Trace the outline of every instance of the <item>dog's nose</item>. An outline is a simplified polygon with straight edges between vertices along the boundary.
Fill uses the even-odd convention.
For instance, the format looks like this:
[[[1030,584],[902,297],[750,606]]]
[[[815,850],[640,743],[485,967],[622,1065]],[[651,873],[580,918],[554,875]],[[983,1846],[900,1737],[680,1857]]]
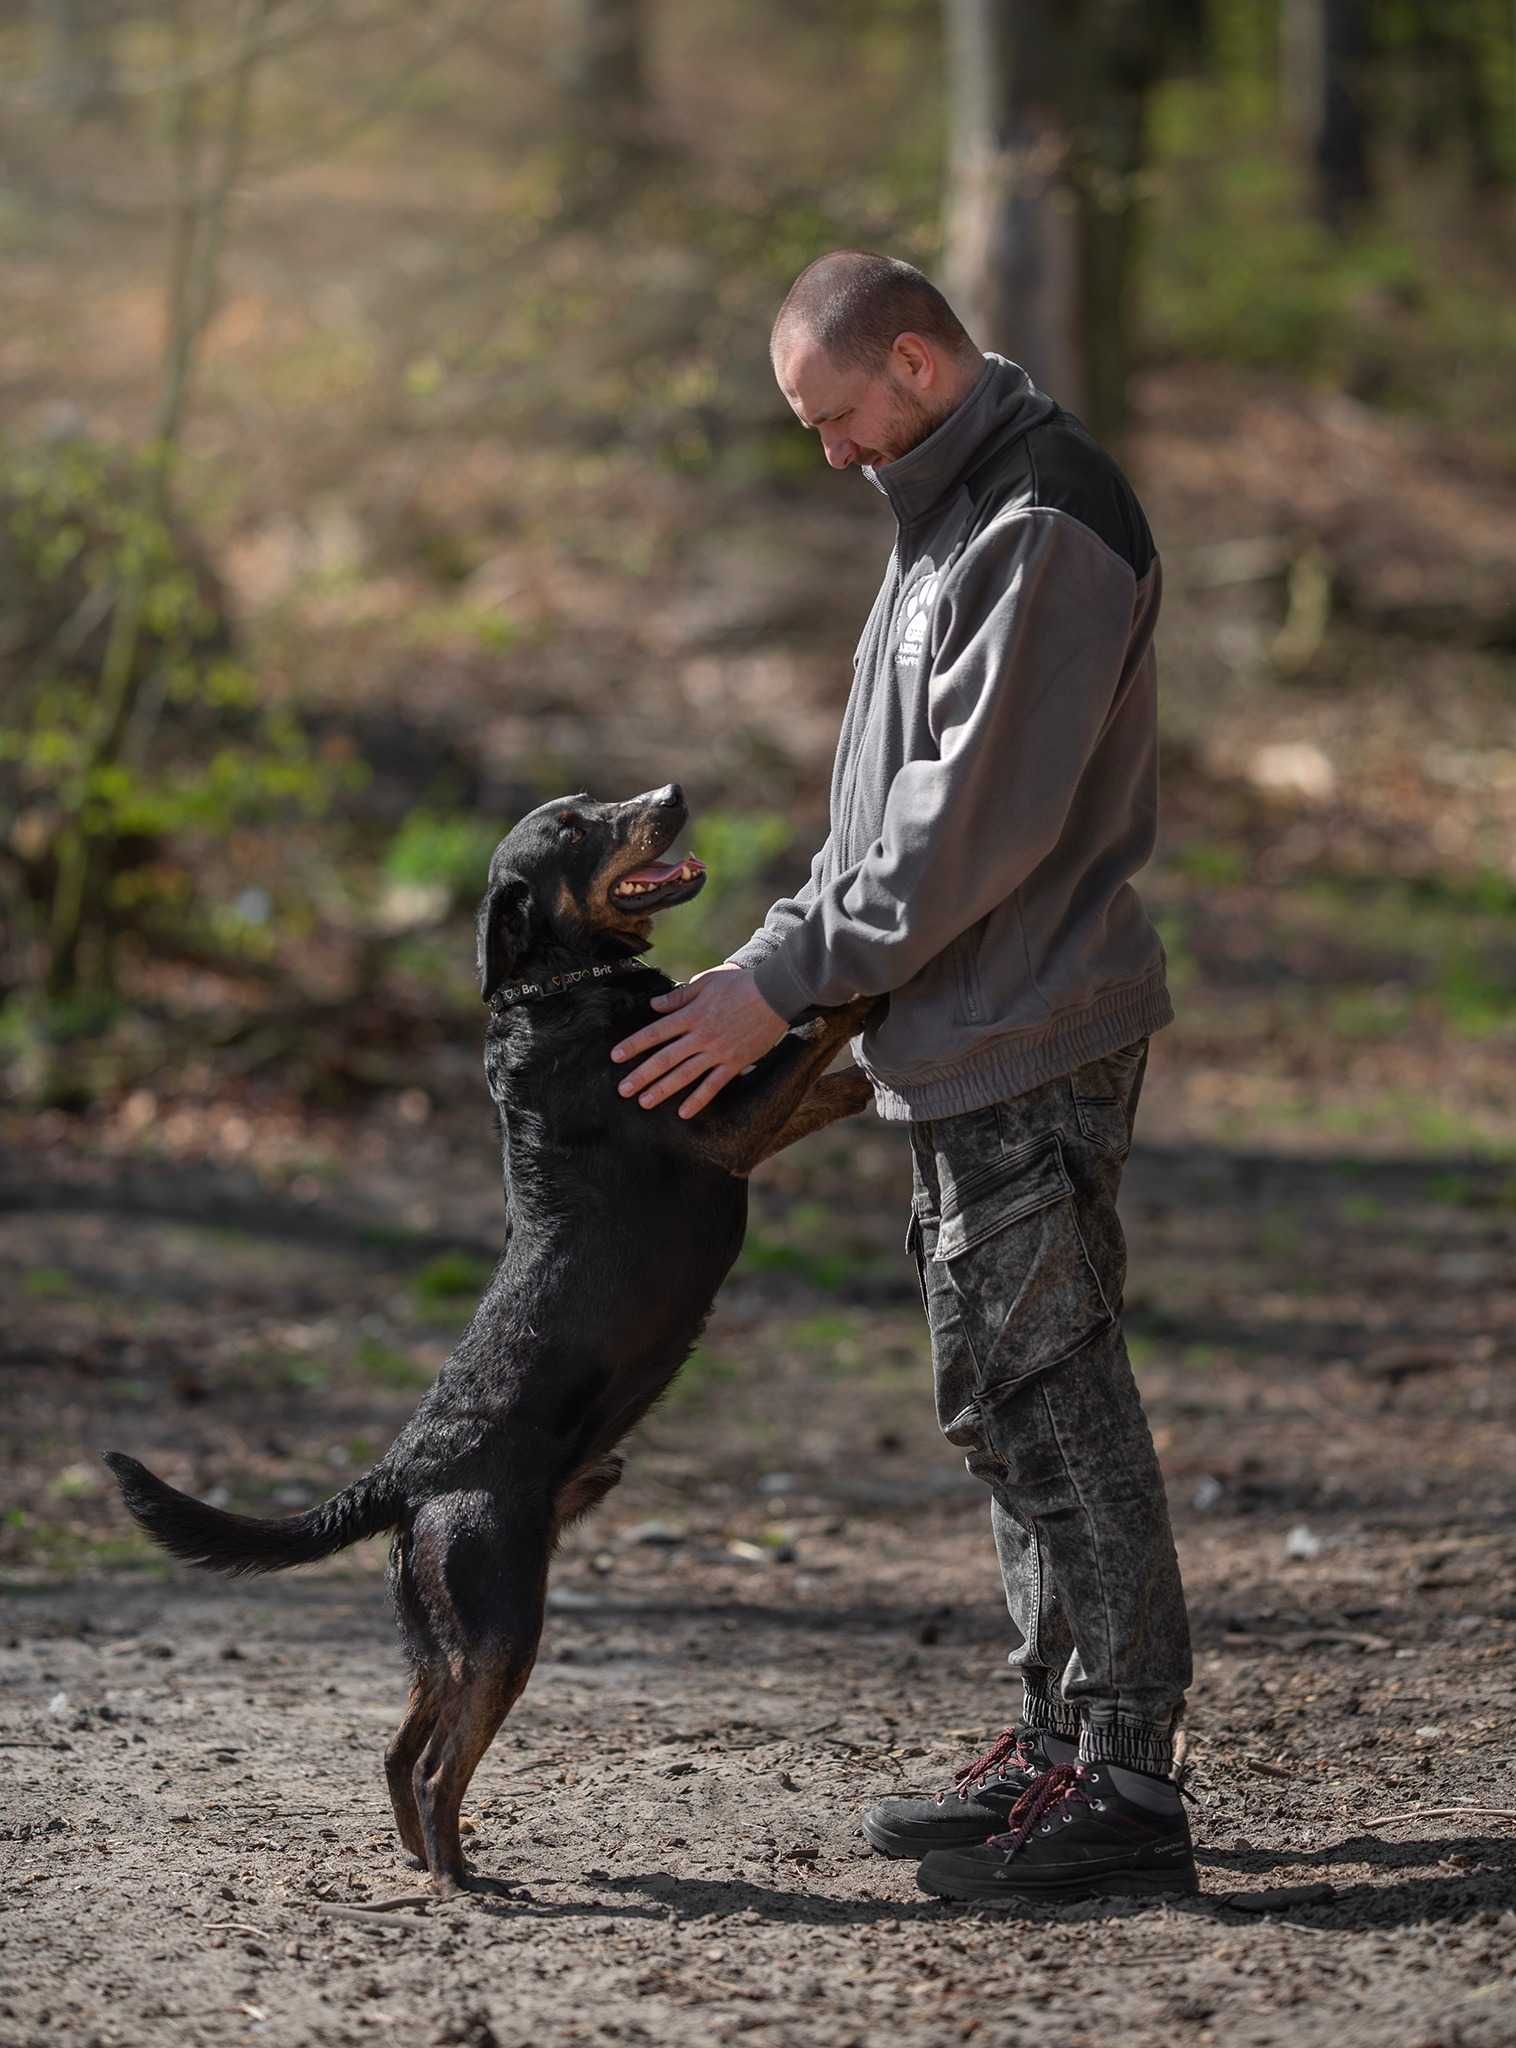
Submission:
[[[681,786],[673,782],[652,794],[651,802],[657,807],[683,807],[684,799]]]

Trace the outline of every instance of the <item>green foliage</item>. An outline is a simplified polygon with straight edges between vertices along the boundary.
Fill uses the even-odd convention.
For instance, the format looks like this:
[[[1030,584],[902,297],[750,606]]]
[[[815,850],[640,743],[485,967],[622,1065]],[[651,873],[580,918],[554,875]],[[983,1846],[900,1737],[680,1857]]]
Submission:
[[[1168,987],[1177,995],[1195,983],[1200,971],[1190,943],[1190,918],[1182,907],[1156,912],[1153,921],[1166,955]]]
[[[831,1374],[845,1374],[859,1369],[864,1361],[857,1324],[851,1317],[835,1313],[824,1313],[790,1322],[779,1335],[780,1343],[814,1363],[820,1371]]]
[[[471,900],[483,894],[489,863],[498,835],[496,828],[469,813],[439,813],[421,807],[407,815],[384,857],[385,873],[395,882],[408,885],[445,885],[456,901]]]
[[[657,928],[658,958],[668,971],[681,976],[708,967],[745,940],[760,922],[776,890],[769,877],[793,844],[794,834],[787,820],[770,811],[715,810],[703,814],[696,819],[688,842],[707,866],[707,881],[699,896],[661,921]],[[797,872],[791,882],[797,886],[801,878]]]
[[[1246,880],[1248,866],[1246,853],[1239,847],[1205,841],[1192,841],[1174,851],[1170,864],[1179,873],[1190,879],[1218,886],[1234,885]]]
[[[723,1386],[738,1378],[738,1368],[734,1361],[706,1347],[700,1347],[693,1352],[663,1397],[660,1405],[665,1408],[703,1404]]]
[[[490,1263],[463,1252],[448,1252],[438,1256],[421,1269],[412,1282],[412,1290],[417,1300],[424,1305],[445,1305],[451,1307],[460,1302],[477,1300],[490,1279],[493,1268]]]
[[[357,1347],[355,1359],[360,1370],[379,1385],[400,1391],[413,1391],[430,1384],[431,1374],[407,1354],[371,1338],[363,1338]]]
[[[1516,995],[1511,968],[1516,946],[1516,893],[1506,875],[1488,869],[1469,877],[1430,874],[1412,879],[1317,875],[1293,893],[1300,922],[1333,935],[1342,948],[1342,986],[1333,994],[1330,1016],[1333,1027],[1353,1037],[1389,1037],[1411,1018],[1419,990],[1438,1007],[1456,1032],[1478,1038],[1500,1035],[1516,1027]],[[1374,981],[1363,985],[1353,973],[1355,954],[1367,964],[1380,957]],[[1394,984],[1387,983],[1381,961],[1387,955],[1402,963]]]
[[[1480,1038],[1502,1034],[1516,1022],[1516,988],[1510,979],[1497,975],[1489,962],[1470,948],[1455,947],[1443,958],[1437,991],[1440,1004],[1453,1027],[1465,1036]]]
[[[0,703],[0,789],[30,829],[16,849],[30,874],[48,944],[49,994],[65,998],[106,988],[115,933],[151,910],[189,918],[199,898],[197,847],[239,828],[319,815],[329,802],[335,774],[315,758],[296,718],[286,709],[261,707],[257,682],[235,658],[213,579],[169,521],[154,463],[79,441],[51,450],[0,449],[0,564],[13,630],[3,659],[12,672]]]
[[[1411,1020],[1413,1007],[1409,992],[1396,987],[1395,986],[1352,987],[1333,993],[1328,1004],[1328,1024],[1334,1036],[1345,1039],[1370,1041],[1393,1038],[1404,1032]]]
[[[825,1292],[840,1292],[846,1288],[851,1270],[850,1262],[844,1255],[784,1241],[760,1230],[750,1230],[734,1270],[747,1274],[786,1274],[800,1279]]]
[[[1372,212],[1348,234],[1333,233],[1315,217],[1309,143],[1284,125],[1270,9],[1223,5],[1213,8],[1214,68],[1166,80],[1153,95],[1141,291],[1146,339],[1166,355],[1207,357],[1305,375],[1478,432],[1501,431],[1503,397],[1516,330],[1503,251],[1463,205],[1451,249],[1447,229],[1459,173],[1430,168],[1410,139],[1417,133],[1460,150],[1469,109],[1448,72],[1433,78],[1418,47],[1399,51],[1383,37],[1393,9],[1379,20],[1381,47],[1369,78],[1382,192]],[[1509,114],[1512,54],[1508,23],[1491,36],[1470,20],[1442,24],[1444,58],[1460,38],[1479,44],[1492,117],[1485,131],[1506,180],[1516,174],[1516,122]],[[1413,35],[1420,36],[1428,17],[1417,9]]]
[[[37,1268],[23,1276],[22,1284],[23,1292],[35,1298],[63,1298],[71,1295],[76,1291],[73,1277],[65,1270],[53,1268]]]
[[[423,648],[474,647],[485,654],[502,655],[520,643],[524,629],[497,605],[456,600],[418,607],[410,616],[407,630],[412,643]]]

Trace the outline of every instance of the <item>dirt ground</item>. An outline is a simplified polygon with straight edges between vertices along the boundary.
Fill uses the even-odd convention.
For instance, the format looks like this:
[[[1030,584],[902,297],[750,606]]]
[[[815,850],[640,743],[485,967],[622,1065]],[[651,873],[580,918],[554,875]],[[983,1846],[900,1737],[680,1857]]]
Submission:
[[[127,1447],[180,1483],[262,1513],[331,1491],[376,1454],[468,1312],[501,1202],[486,1120],[460,1081],[453,1118],[390,1105],[349,1123],[309,1121],[283,1164],[175,1161],[57,1118],[10,1128],[0,1175],[0,1262],[6,1287],[0,1852],[4,1907],[0,2039],[10,2048],[176,2043],[677,2044],[1037,2041],[1495,2048],[1516,2038],[1516,1773],[1512,1767],[1516,1400],[1509,1372],[1516,1216],[1499,1166],[1320,1150],[1230,1151],[1184,1134],[1177,1065],[1159,1038],[1127,1190],[1131,1344],[1168,1475],[1197,1638],[1190,1785],[1204,1892],[1194,1903],[984,1912],[931,1901],[858,1835],[860,1809],[885,1790],[938,1785],[1013,1713],[984,1501],[932,1430],[919,1309],[899,1242],[906,1167],[899,1137],[870,1122],[818,1138],[761,1177],[748,1249],[685,1380],[635,1441],[627,1484],[560,1556],[542,1662],[470,1793],[471,1851],[492,1892],[363,1918],[343,1909],[414,1888],[394,1842],[379,1762],[404,1689],[374,1545],[300,1577],[231,1588],[149,1559],[101,1482],[95,1452]]]

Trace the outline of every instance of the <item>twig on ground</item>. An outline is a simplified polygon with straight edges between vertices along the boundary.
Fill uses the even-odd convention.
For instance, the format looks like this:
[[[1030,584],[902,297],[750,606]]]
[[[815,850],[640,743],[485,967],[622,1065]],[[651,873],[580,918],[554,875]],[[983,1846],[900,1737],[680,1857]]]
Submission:
[[[1255,1644],[1281,1650],[1302,1650],[1318,1645],[1342,1645],[1374,1652],[1386,1652],[1395,1647],[1391,1639],[1369,1632],[1304,1628],[1281,1632],[1254,1631],[1229,1629],[1224,1632],[1223,1641],[1229,1646]]]
[[[1242,1760],[1246,1768],[1259,1775],[1278,1780],[1289,1780],[1293,1775],[1292,1771],[1246,1754]]]
[[[409,1907],[431,1907],[440,1902],[434,1894],[411,1893],[394,1895],[380,1900],[338,1905],[327,1902],[319,1902],[317,1910],[332,1910],[370,1915],[388,1913]]]
[[[206,1931],[232,1931],[262,1939],[268,1938],[264,1930],[249,1923],[227,1920],[205,1923]]]
[[[1278,1911],[1331,1902],[1336,1896],[1335,1888],[1329,1883],[1310,1884],[1275,1888],[1259,1892],[1231,1892],[1219,1895],[1216,1904],[1253,1914],[1270,1914]],[[1325,1930],[1311,1929],[1315,1933]]]
[[[1516,1822],[1516,1810],[1489,1806],[1476,1806],[1471,1805],[1411,1810],[1368,1818],[1361,1824],[1366,1827],[1380,1826],[1402,1821],[1465,1816],[1494,1817]]]
[[[405,1930],[423,1928],[429,1924],[425,1917],[412,1913],[381,1916],[361,1907],[332,1904],[323,1904],[315,1908],[321,1915],[354,1923],[368,1932],[388,1938],[399,1935]]]

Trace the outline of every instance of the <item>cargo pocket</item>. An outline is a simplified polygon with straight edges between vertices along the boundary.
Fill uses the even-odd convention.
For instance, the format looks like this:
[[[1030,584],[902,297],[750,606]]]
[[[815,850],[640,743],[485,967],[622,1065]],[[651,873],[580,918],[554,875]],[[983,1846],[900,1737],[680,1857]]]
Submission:
[[[1130,1148],[1132,1128],[1132,1089],[1145,1063],[1146,1041],[1103,1056],[1074,1070],[1070,1077],[1070,1089],[1076,1121],[1083,1137],[1103,1152],[1124,1157]]]
[[[924,1311],[930,1315],[930,1306],[927,1290],[921,1223],[913,1208],[905,1239],[905,1249],[914,1266]]]
[[[1054,1130],[1005,1155],[992,1174],[958,1190],[952,1207],[945,1204],[931,1262],[953,1293],[963,1335],[973,1357],[976,1397],[1060,1363],[1115,1319],[1078,1223],[1074,1188],[1065,1163],[1060,1135]]]

